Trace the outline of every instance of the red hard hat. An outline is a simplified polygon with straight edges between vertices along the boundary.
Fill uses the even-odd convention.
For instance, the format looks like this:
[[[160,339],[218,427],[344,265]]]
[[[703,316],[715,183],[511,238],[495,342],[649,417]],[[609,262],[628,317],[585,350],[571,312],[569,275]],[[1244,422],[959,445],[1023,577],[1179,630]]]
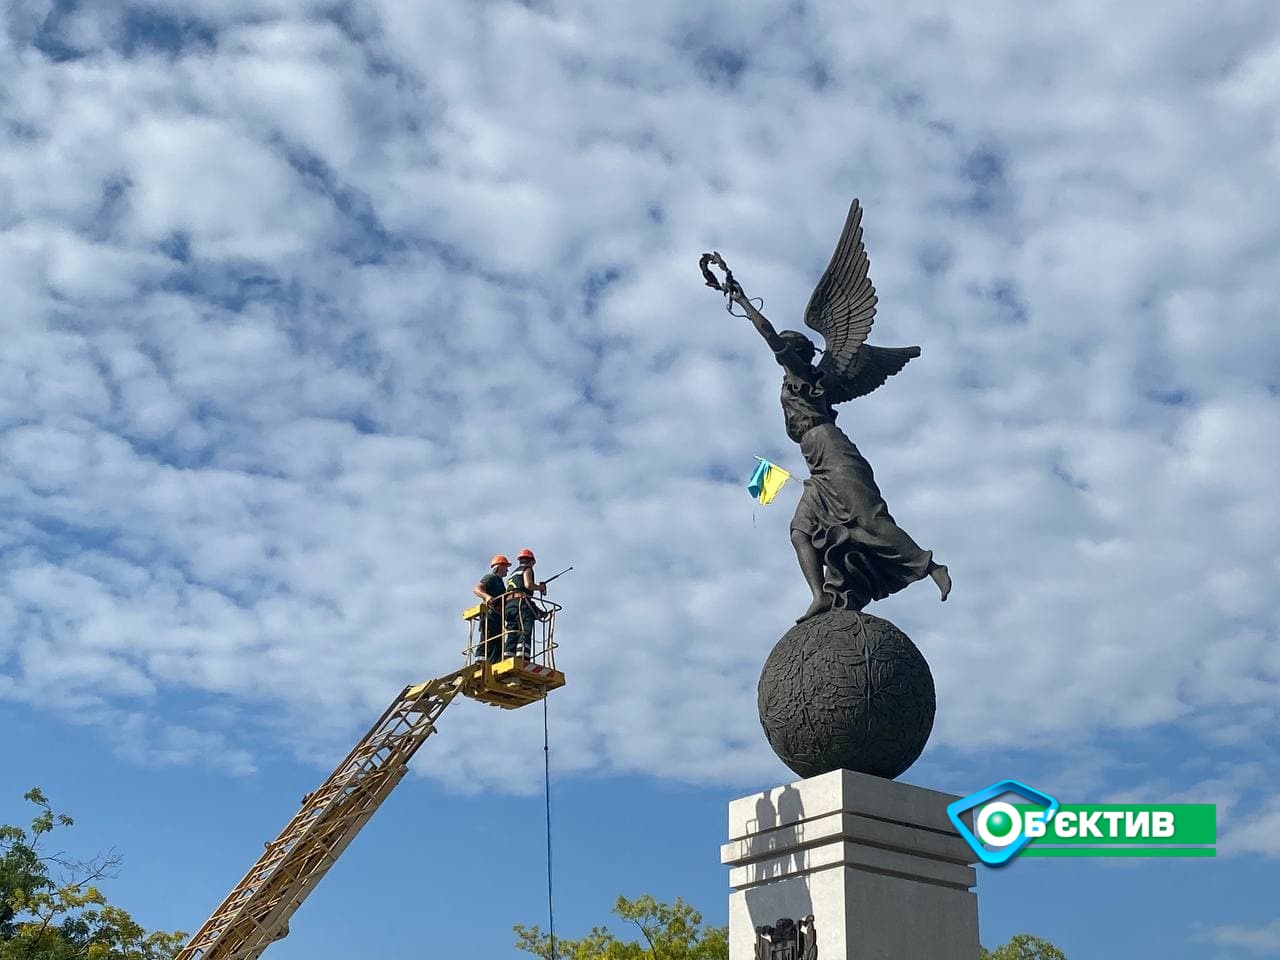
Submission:
[[[494,566],[503,565],[510,566],[510,562],[505,555],[498,554],[493,556],[490,562],[490,567]]]
[[[536,559],[533,553],[530,549],[527,548],[520,550],[516,557],[521,560],[526,559],[533,561]]]

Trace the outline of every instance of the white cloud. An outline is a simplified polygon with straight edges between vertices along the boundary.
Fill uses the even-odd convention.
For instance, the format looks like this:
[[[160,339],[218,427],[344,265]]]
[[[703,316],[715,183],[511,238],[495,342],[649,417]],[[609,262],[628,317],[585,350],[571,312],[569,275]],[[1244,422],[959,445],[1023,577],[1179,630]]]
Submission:
[[[1222,925],[1206,930],[1202,938],[1223,946],[1240,947],[1257,956],[1269,956],[1280,955],[1280,919],[1267,924],[1259,926],[1231,925]]]
[[[1246,814],[1232,819],[1229,826],[1223,831],[1219,847],[1224,853],[1241,854],[1253,854],[1280,859],[1280,796],[1273,795]]]
[[[153,4],[153,15],[200,19],[215,41],[125,54],[124,21],[97,5],[45,25],[83,57],[57,60],[30,46],[45,16],[29,4],[11,11],[0,58],[9,97],[0,102],[0,325],[0,508],[5,511],[0,622],[0,697],[92,706],[127,756],[244,770],[275,749],[327,765],[405,683],[453,669],[463,640],[458,613],[490,552],[536,545],[547,569],[575,564],[560,586],[562,662],[571,682],[551,703],[560,769],[628,772],[742,784],[780,775],[754,719],[755,680],[768,649],[806,602],[786,537],[794,487],[773,508],[753,510],[742,487],[756,453],[804,470],[781,428],[777,369],[746,322],[728,317],[695,272],[698,253],[718,248],[779,327],[794,327],[856,192],[882,307],[875,342],[923,345],[924,355],[880,392],[843,410],[841,423],[873,462],[894,516],[954,571],[956,591],[944,607],[925,583],[877,606],[913,636],[932,662],[941,701],[934,744],[959,750],[1040,747],[1078,784],[1124,759],[1116,731],[1166,731],[1259,759],[1280,678],[1274,584],[1280,521],[1272,494],[1280,416],[1272,299],[1277,228],[1265,205],[1279,148],[1265,82],[1278,45],[1274,12],[1216,19],[1188,2],[1141,26],[1082,1],[1005,31],[1015,6],[990,0],[982,14],[953,19],[914,9],[859,12],[820,2],[800,17],[765,7],[690,15],[679,4],[563,4],[552,14],[514,4],[374,5],[354,23],[327,22],[307,4]],[[540,772],[534,717],[457,705],[419,768],[460,788],[532,789]],[[186,715],[186,698],[217,697],[230,711]],[[1232,796],[1270,786],[1230,782]]]

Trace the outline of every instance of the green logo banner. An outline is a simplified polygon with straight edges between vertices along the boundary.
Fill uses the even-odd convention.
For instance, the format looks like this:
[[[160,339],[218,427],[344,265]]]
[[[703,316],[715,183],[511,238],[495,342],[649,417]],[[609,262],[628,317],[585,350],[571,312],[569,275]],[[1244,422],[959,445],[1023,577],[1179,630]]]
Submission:
[[[1063,804],[1045,822],[1042,818],[1046,807],[1034,804],[1014,804],[1022,823],[1036,824],[1035,829],[1026,831],[1030,841],[1022,852],[1024,856],[1059,857],[1213,857],[1216,853],[1216,804]]]

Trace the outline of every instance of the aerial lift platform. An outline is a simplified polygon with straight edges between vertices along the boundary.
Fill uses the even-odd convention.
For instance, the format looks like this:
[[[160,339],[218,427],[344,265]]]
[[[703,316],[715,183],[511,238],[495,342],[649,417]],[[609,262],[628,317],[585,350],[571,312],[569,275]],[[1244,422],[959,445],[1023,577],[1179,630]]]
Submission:
[[[462,613],[469,626],[465,666],[449,674],[405,688],[323,784],[304,798],[300,809],[230,894],[177,955],[177,960],[256,960],[271,943],[286,937],[292,915],[408,771],[408,762],[420,746],[435,732],[438,719],[458,694],[503,709],[515,709],[544,699],[550,691],[565,685],[565,676],[555,668],[554,622],[560,606],[543,598],[526,598],[542,616],[535,624],[531,655],[488,662],[481,657],[482,607],[476,606]],[[515,594],[505,594],[501,603],[515,602]]]

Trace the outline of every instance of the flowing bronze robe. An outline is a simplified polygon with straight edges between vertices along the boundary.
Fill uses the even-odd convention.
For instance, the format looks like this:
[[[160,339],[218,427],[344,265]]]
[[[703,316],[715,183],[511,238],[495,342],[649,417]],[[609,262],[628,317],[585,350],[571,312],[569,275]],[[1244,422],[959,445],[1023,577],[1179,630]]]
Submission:
[[[817,370],[790,347],[775,354],[785,373],[781,398],[788,436],[799,445],[810,472],[790,527],[804,534],[821,555],[825,573],[824,590],[833,596],[833,607],[860,610],[872,601],[885,598],[928,575],[933,557],[896,524],[874,479],[872,467],[835,422],[836,415]]]

